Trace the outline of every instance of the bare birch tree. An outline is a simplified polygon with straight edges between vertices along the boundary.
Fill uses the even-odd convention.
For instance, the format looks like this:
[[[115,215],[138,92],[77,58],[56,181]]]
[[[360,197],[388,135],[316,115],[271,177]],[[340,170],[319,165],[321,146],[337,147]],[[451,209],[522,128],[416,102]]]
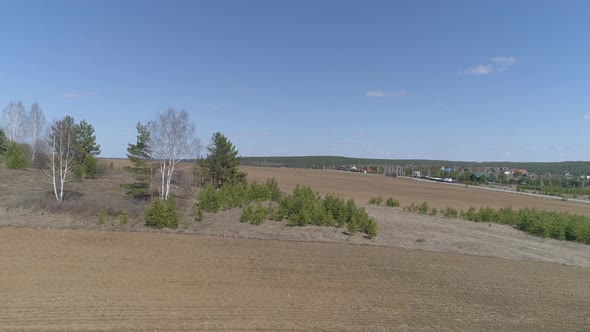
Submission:
[[[34,161],[37,153],[40,149],[41,138],[45,125],[45,117],[42,110],[36,101],[32,106],[27,118],[28,130],[31,140],[32,156],[31,160]]]
[[[21,142],[24,135],[25,121],[26,115],[24,107],[21,101],[15,102],[10,102],[3,112],[4,121],[5,127],[5,133],[9,141],[14,142]]]
[[[159,164],[160,190],[160,199],[164,200],[169,198],[170,189],[174,173],[177,169],[178,163],[184,159],[195,158],[198,154],[200,150],[200,143],[195,134],[195,125],[190,122],[187,111],[178,112],[171,108],[162,114],[158,113],[155,120],[148,123],[149,135],[149,145],[154,161]]]
[[[72,171],[75,165],[75,156],[76,152],[75,141],[75,131],[73,118],[66,116],[63,120],[57,121],[50,127],[49,140],[48,162],[49,169],[45,171],[52,185],[57,202],[61,204],[64,199],[64,193],[65,183],[68,182],[68,176]]]

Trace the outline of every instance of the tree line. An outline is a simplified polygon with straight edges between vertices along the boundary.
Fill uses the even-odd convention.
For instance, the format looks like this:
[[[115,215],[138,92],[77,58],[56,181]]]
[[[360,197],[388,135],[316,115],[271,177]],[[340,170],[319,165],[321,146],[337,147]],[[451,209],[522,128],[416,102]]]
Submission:
[[[320,168],[324,166],[327,168],[336,168],[342,165],[351,165],[371,167],[375,167],[379,166],[384,167],[397,165],[406,168],[438,168],[445,166],[457,169],[477,169],[500,166],[504,167],[520,169],[527,169],[529,172],[539,174],[561,174],[565,172],[569,172],[573,175],[583,175],[590,174],[590,161],[537,162],[477,162],[455,161],[449,160],[383,159],[354,158],[335,156],[293,156],[291,157],[244,157],[242,160],[243,165],[255,166],[274,167],[303,168]]]
[[[68,176],[72,173],[78,178],[97,178],[97,157],[100,153],[100,145],[96,144],[95,128],[84,119],[77,124],[71,116],[67,116],[60,120],[55,120],[46,127],[46,119],[42,109],[37,102],[33,103],[29,111],[26,111],[24,105],[20,102],[11,102],[3,109],[3,128],[0,134],[0,143],[2,156],[7,167],[12,169],[25,168],[33,165],[44,169],[47,175],[57,201],[63,201],[65,188],[65,183],[69,180]]]
[[[218,188],[228,181],[245,181],[246,174],[238,170],[240,159],[234,145],[221,132],[214,133],[207,149],[207,158],[200,158],[201,143],[196,134],[196,126],[189,118],[188,113],[171,108],[161,113],[157,113],[154,119],[144,124],[140,123],[136,124],[137,136],[136,141],[128,144],[127,156],[133,165],[124,168],[134,175],[135,181],[126,185],[129,195],[135,198],[147,198],[155,195],[162,201],[169,200],[175,177],[181,162],[188,159],[197,159],[194,171],[195,176],[202,182],[208,182]],[[68,182],[87,178],[97,178],[98,168],[97,157],[102,152],[96,140],[95,129],[86,119],[76,123],[73,117],[68,115],[46,126],[44,113],[38,103],[33,103],[28,113],[21,102],[10,102],[3,111],[3,125],[0,131],[0,154],[6,166],[14,169],[35,166],[43,169],[58,203],[63,202]]]

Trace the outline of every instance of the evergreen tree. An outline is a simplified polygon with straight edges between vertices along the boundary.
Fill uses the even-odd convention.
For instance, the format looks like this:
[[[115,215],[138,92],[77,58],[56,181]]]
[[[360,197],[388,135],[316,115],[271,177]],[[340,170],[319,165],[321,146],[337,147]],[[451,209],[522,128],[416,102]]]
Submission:
[[[125,186],[129,189],[128,194],[135,198],[144,198],[150,196],[150,184],[151,168],[148,163],[151,158],[151,155],[148,144],[150,136],[147,125],[139,123],[136,126],[138,134],[137,137],[137,142],[134,144],[128,144],[127,152],[127,157],[134,165],[125,167],[125,170],[133,174],[135,178],[135,182]]]
[[[6,152],[6,147],[7,139],[5,134],[3,130],[1,128],[0,130],[0,155],[4,154],[5,150]]]
[[[4,154],[4,158],[5,166],[10,169],[22,169],[26,168],[30,166],[29,159],[29,150],[28,145],[24,144],[20,144],[15,142],[8,142],[6,150]]]
[[[76,140],[79,152],[77,158],[78,164],[76,172],[78,177],[93,178],[97,178],[97,162],[95,157],[101,153],[100,149],[100,145],[96,144],[96,137],[94,134],[94,127],[85,120],[82,120],[75,128],[76,136]]]
[[[206,181],[212,183],[217,189],[227,182],[240,182],[245,181],[246,173],[239,171],[241,160],[238,156],[237,158],[238,152],[232,142],[219,132],[215,132],[212,137],[211,144],[207,147],[208,153],[206,158],[199,161],[199,168]]]

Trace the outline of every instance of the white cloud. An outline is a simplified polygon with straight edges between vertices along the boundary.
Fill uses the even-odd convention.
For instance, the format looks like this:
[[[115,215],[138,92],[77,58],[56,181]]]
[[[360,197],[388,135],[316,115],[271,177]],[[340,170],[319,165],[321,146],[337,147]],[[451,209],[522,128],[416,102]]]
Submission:
[[[395,91],[394,96],[399,97],[405,97],[409,95],[409,92],[406,90],[401,90],[396,92]]]
[[[511,66],[517,61],[515,57],[495,57],[490,60],[496,65],[497,71],[503,71],[507,69]]]
[[[72,99],[79,98],[80,96],[80,94],[69,92],[65,92],[67,93],[63,93],[63,97],[68,99]]]
[[[498,56],[491,59],[489,63],[480,65],[475,67],[466,69],[458,72],[461,75],[476,75],[480,76],[492,74],[495,72],[501,72],[506,70],[516,63],[517,59],[511,56],[503,57]]]
[[[479,66],[467,69],[459,72],[460,74],[465,75],[487,75],[492,73],[493,69],[491,65],[479,65]]]
[[[584,115],[583,119],[587,121],[590,121],[590,114],[585,114],[587,115]]]
[[[391,96],[399,98],[407,97],[410,93],[406,90],[400,90],[393,92],[386,92],[382,90],[371,90],[366,92],[365,96],[370,97],[389,97]]]
[[[435,107],[440,108],[444,107],[446,104],[445,102],[441,101],[436,101],[431,104]]]
[[[387,95],[384,91],[380,90],[371,90],[367,92],[366,91],[366,96],[369,97],[385,97]]]

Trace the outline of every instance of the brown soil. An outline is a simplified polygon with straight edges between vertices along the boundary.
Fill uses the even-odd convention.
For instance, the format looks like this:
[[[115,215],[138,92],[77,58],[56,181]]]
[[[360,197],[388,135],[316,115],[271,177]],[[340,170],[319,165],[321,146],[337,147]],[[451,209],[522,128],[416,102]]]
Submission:
[[[564,201],[559,200],[492,191],[470,187],[466,187],[434,182],[415,181],[410,179],[388,177],[381,175],[324,170],[275,168],[243,167],[242,169],[248,173],[248,178],[252,180],[263,181],[270,177],[276,178],[283,190],[290,191],[298,184],[306,185],[323,194],[328,193],[334,193],[366,203],[369,198],[381,195],[386,198],[391,196],[398,200],[403,206],[426,201],[430,206],[438,208],[450,207],[466,210],[471,207],[487,207],[498,208],[510,206],[514,208],[522,208],[526,207],[544,210],[565,211],[579,214],[590,215],[590,204]]]
[[[303,227],[289,227],[283,222],[268,221],[258,227],[239,222],[241,210],[236,209],[215,214],[206,214],[204,222],[194,222],[191,208],[194,201],[192,193],[184,194],[186,198],[178,200],[182,216],[180,229],[159,231],[145,226],[143,215],[144,205],[124,198],[126,192],[118,185],[132,180],[116,170],[103,179],[68,184],[79,196],[67,199],[62,208],[55,207],[50,194],[46,192],[48,185],[41,182],[43,174],[38,170],[13,171],[0,167],[0,226],[39,228],[131,231],[152,232],[185,233],[256,239],[354,243],[398,247],[504,258],[516,260],[539,261],[590,267],[590,253],[589,246],[576,243],[534,237],[504,225],[475,223],[462,220],[453,220],[402,212],[400,208],[367,207],[368,211],[378,221],[379,233],[375,239],[366,239],[360,233],[350,237],[340,228],[311,226]],[[400,180],[381,176],[325,171],[248,168],[249,177],[262,180],[270,176],[276,176],[285,190],[289,190],[297,183],[305,183],[322,192],[335,192],[355,198],[360,204],[367,202],[360,197],[375,195],[370,185],[381,191],[380,181]],[[424,183],[412,181],[401,181],[407,187],[393,186],[397,190],[424,190]],[[19,206],[34,205],[40,197],[53,213],[41,208],[13,208]],[[343,191],[341,177],[355,179],[347,183],[352,188],[356,188],[357,192]],[[119,210],[129,214],[129,223],[121,224]],[[113,212],[104,216],[104,224],[99,224],[98,211]],[[505,199],[505,194],[479,190],[475,193],[492,194]],[[176,189],[177,198],[183,193]],[[441,196],[445,192],[434,191]],[[459,187],[457,192],[467,189]],[[395,195],[400,201],[402,196]]]
[[[83,330],[301,330],[348,331],[371,330],[550,330],[587,331],[590,327],[590,302],[590,269],[543,263],[520,262],[491,258],[374,246],[233,239],[192,235],[99,232],[62,230],[37,230],[0,228],[1,271],[0,298],[0,329]]]
[[[160,231],[146,228],[141,217],[142,205],[130,207],[119,184],[130,180],[126,174],[115,169],[107,178],[70,184],[77,196],[69,199],[67,209],[56,209],[51,213],[34,206],[52,206],[44,201],[51,199],[39,170],[10,171],[0,168],[0,330],[326,330],[339,331],[384,330],[590,330],[590,278],[590,250],[584,245],[529,236],[508,226],[477,223],[404,213],[399,208],[367,207],[379,225],[379,235],[374,239],[345,235],[342,229],[315,226],[287,227],[284,222],[268,221],[259,226],[239,223],[240,209],[207,215],[203,223],[194,222],[190,213],[193,195],[191,191],[180,192],[183,216],[180,229]],[[375,195],[393,196],[405,205],[426,200],[434,207],[504,206],[541,208],[590,214],[588,205],[378,176],[330,171],[253,168],[248,167],[249,178],[261,181],[274,176],[286,192],[298,184],[305,184],[322,193],[332,192],[355,199],[362,204]],[[101,225],[88,209],[106,207],[112,212]],[[120,225],[118,210],[130,212],[130,223]]]

